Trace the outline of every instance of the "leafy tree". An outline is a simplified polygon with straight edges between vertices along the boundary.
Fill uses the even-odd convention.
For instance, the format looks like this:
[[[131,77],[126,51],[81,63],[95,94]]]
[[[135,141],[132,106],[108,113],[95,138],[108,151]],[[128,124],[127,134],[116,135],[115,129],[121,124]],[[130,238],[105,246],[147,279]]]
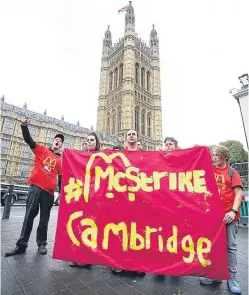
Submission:
[[[220,143],[220,144],[226,146],[229,150],[230,156],[229,163],[232,164],[237,163],[248,162],[248,154],[245,150],[241,142],[233,140],[227,140],[229,141],[221,142]]]

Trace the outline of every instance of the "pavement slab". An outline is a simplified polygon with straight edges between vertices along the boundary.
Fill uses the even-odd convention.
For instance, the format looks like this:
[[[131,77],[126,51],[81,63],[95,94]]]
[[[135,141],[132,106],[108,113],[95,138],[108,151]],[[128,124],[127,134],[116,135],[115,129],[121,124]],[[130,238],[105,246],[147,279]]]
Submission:
[[[48,240],[48,255],[40,255],[37,251],[37,247],[35,239],[35,234],[39,219],[39,217],[36,218],[28,247],[26,253],[16,256],[4,258],[4,253],[14,247],[19,236],[25,211],[25,207],[14,208],[13,206],[10,219],[2,221],[1,274],[1,294],[4,295],[143,295],[212,295],[224,295],[233,294],[229,291],[225,281],[221,283],[210,286],[206,286],[200,285],[197,277],[177,277],[146,274],[143,278],[130,272],[124,272],[120,274],[112,274],[110,268],[102,266],[70,267],[67,262],[52,259],[53,244],[56,228],[58,208],[53,207],[49,225]],[[248,229],[239,229],[238,238],[238,280],[242,289],[242,294],[248,294]]]

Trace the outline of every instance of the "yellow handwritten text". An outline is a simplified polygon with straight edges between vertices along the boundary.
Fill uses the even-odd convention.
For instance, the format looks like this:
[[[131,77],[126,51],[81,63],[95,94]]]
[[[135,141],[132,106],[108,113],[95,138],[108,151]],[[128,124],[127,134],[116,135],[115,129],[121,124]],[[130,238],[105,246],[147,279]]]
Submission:
[[[129,161],[123,153],[115,153],[108,155],[100,152],[92,155],[89,160],[86,167],[84,184],[80,179],[70,178],[68,184],[64,187],[65,195],[65,199],[68,204],[73,200],[77,202],[83,196],[85,202],[89,202],[90,184],[92,177],[94,180],[94,184],[93,188],[95,193],[99,190],[103,181],[107,182],[106,198],[110,199],[114,198],[115,192],[128,192],[128,200],[132,202],[136,200],[136,192],[141,191],[148,193],[155,191],[160,190],[162,181],[168,183],[169,190],[182,192],[201,193],[207,193],[207,190],[204,170],[196,170],[184,172],[165,172],[154,171],[149,175],[139,169],[139,168],[131,166]],[[116,158],[120,158],[124,164],[124,171],[116,172],[114,166],[110,164]],[[109,165],[105,168],[98,166],[92,167],[94,161],[96,157],[100,157]]]
[[[211,260],[206,257],[211,252],[212,244],[208,238],[202,237],[198,237],[196,244],[190,235],[186,235],[179,241],[179,231],[177,226],[173,225],[172,230],[172,235],[166,238],[161,233],[163,227],[153,228],[146,226],[144,231],[138,233],[137,228],[137,223],[132,221],[129,227],[124,221],[117,224],[111,223],[106,224],[103,228],[103,238],[98,246],[98,227],[94,220],[87,218],[83,218],[83,211],[73,213],[69,218],[67,225],[67,231],[72,243],[77,246],[84,245],[94,250],[100,247],[104,250],[108,250],[110,242],[110,239],[116,239],[121,242],[121,247],[123,251],[127,251],[129,249],[135,251],[156,249],[160,252],[165,252],[167,251],[172,254],[176,254],[183,253],[182,259],[187,264],[193,263],[196,256],[200,264],[204,267],[211,265]],[[76,227],[72,224],[77,222],[81,224],[82,228],[77,226],[77,233],[81,232],[81,236],[77,238],[73,231]]]

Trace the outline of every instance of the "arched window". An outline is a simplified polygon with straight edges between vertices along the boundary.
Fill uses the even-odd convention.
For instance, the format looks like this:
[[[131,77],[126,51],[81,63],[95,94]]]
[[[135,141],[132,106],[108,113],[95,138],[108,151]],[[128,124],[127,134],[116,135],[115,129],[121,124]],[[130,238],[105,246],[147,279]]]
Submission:
[[[109,91],[112,91],[113,89],[113,72],[111,72],[109,76]]]
[[[139,125],[140,125],[139,122],[139,109],[137,106],[135,109],[135,128],[139,134],[140,131],[139,128],[140,130]]]
[[[115,71],[115,76],[114,80],[115,78],[114,83],[114,87],[117,88],[118,84],[118,68],[116,68]]]
[[[135,68],[135,78],[136,84],[140,85],[139,84],[139,65],[140,64],[136,63]]]
[[[120,85],[123,81],[123,64],[121,64],[119,70],[119,83]]]
[[[145,112],[146,111],[142,110],[141,115],[141,134],[144,135],[145,135]]]
[[[118,132],[120,132],[122,128],[122,110],[120,107],[118,110]]]
[[[141,70],[141,87],[144,87],[145,85],[145,70],[143,67]]]
[[[147,91],[150,92],[150,73],[151,72],[147,71],[147,76],[146,74],[147,82]]]
[[[116,133],[116,113],[117,112],[113,111],[112,118],[112,135]]]
[[[152,136],[151,131],[151,113],[148,113],[147,116],[147,136],[150,137]]]
[[[106,131],[109,136],[110,134],[110,115],[108,112],[107,118],[107,122]]]

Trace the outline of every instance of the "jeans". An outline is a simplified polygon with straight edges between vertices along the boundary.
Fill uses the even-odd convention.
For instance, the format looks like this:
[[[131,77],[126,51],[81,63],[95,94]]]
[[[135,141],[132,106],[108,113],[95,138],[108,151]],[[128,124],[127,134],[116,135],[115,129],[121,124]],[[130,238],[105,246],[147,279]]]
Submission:
[[[234,221],[226,225],[227,235],[227,240],[228,258],[228,262],[229,268],[230,278],[235,278],[237,273],[237,241],[238,225],[238,221]]]
[[[26,211],[21,232],[20,236],[16,244],[18,246],[27,248],[30,236],[33,226],[34,219],[38,215],[39,211],[39,204],[40,206],[40,221],[37,230],[36,241],[38,246],[43,245],[41,244],[47,245],[47,236],[48,224],[50,216],[50,212],[53,205],[54,200],[54,196],[45,191],[39,187],[34,185],[31,185],[29,190],[27,199],[26,204]]]

